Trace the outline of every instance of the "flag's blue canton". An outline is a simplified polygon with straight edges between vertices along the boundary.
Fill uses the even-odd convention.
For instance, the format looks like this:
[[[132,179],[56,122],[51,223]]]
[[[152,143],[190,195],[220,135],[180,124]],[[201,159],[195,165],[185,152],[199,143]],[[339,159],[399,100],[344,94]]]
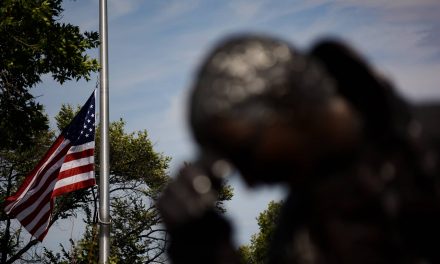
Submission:
[[[70,140],[73,145],[81,145],[85,143],[93,141],[95,136],[95,93],[93,93],[82,108],[78,114],[67,128],[66,127],[63,133],[64,137]]]

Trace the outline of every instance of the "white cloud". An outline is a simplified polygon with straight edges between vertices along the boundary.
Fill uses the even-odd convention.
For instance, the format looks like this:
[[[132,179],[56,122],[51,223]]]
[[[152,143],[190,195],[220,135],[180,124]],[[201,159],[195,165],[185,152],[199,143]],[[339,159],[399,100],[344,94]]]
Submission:
[[[235,16],[245,20],[249,20],[254,19],[261,14],[264,10],[265,5],[267,5],[267,1],[263,1],[259,0],[261,1],[233,1],[228,3],[228,5],[232,11],[233,11]]]
[[[81,1],[64,1],[63,4],[64,11],[62,17],[64,22],[65,21],[79,26],[82,31],[92,31],[90,30],[98,31],[99,27],[99,0],[90,0],[86,1],[85,0]],[[107,5],[108,22],[129,15],[138,10],[145,2],[144,0],[108,0]]]
[[[419,101],[427,101],[440,100],[440,64],[415,64],[411,65],[391,64],[386,66],[386,72],[390,73],[389,75],[396,85],[398,91],[400,91],[404,96],[412,101],[418,102]]]
[[[118,71],[114,72],[114,75],[111,75],[111,85],[117,90],[125,93],[136,88],[143,85],[141,84],[150,82],[164,78],[170,74],[172,70],[170,69],[171,67],[163,64],[145,63],[145,65],[132,65],[125,68],[119,68],[118,66]]]
[[[179,16],[181,16],[197,8],[200,2],[199,0],[190,0],[186,1],[174,0],[173,1],[169,1],[164,4],[155,17],[155,21],[159,23],[159,22],[168,21]]]
[[[176,93],[169,99],[165,99],[167,107],[162,108],[157,111],[153,112],[146,111],[146,104],[148,107],[148,102],[145,98],[133,99],[133,103],[129,105],[125,111],[134,113],[127,117],[127,126],[130,131],[148,129],[149,137],[155,144],[155,149],[160,152],[172,157],[171,170],[173,172],[180,167],[183,161],[189,161],[195,158],[196,147],[193,143],[190,129],[187,124],[187,101],[188,89],[183,89]],[[149,101],[157,99],[150,98]]]
[[[119,18],[119,17],[127,15],[139,9],[141,5],[146,2],[143,0],[109,0],[108,3],[108,14],[111,19]]]
[[[359,1],[351,0],[337,0],[335,5],[341,8],[348,7],[353,7],[374,12],[377,17],[377,24],[392,24],[396,26],[405,27],[408,25],[421,27],[422,26],[429,27],[433,25],[439,26],[440,22],[440,2],[436,0],[420,0],[418,1],[410,0],[395,1],[379,0]]]
[[[433,5],[438,5],[438,1],[436,0],[401,0],[397,1],[381,0],[368,0],[364,1],[352,0],[336,0],[335,2],[339,4],[344,4],[362,7],[368,7],[391,8],[399,7],[404,8],[413,8],[422,6]]]

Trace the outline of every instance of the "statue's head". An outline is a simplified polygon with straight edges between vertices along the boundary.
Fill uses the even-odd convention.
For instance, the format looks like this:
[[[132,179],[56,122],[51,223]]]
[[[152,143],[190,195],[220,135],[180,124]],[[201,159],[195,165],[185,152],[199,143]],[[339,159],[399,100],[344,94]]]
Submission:
[[[196,77],[190,100],[190,123],[196,140],[203,150],[208,150],[228,159],[238,168],[249,183],[285,181],[293,173],[301,174],[314,166],[318,160],[350,147],[356,139],[359,128],[357,118],[349,103],[338,95],[333,79],[319,63],[297,51],[284,41],[264,36],[249,35],[230,38],[219,44],[208,56],[202,64]]]

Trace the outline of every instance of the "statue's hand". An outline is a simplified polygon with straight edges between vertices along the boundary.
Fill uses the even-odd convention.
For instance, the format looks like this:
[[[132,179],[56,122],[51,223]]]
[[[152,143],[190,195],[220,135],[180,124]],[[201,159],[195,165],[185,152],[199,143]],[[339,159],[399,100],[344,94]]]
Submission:
[[[199,167],[191,165],[181,169],[177,177],[167,187],[157,203],[158,208],[162,215],[165,225],[169,228],[174,228],[186,223],[203,215],[206,211],[214,206],[217,198],[217,192],[215,187],[214,189],[212,180],[204,170]]]

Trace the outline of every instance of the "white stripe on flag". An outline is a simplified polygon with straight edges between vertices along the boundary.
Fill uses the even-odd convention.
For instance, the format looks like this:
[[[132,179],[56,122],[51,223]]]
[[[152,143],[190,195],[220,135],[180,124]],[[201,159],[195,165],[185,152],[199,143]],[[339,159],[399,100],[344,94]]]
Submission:
[[[92,171],[80,174],[75,175],[61,180],[58,180],[54,188],[54,190],[76,183],[82,182],[94,178],[94,172],[92,169]]]
[[[42,202],[50,192],[52,192],[56,182],[56,179],[54,179],[50,184],[48,188],[46,189],[42,195],[40,195],[38,199],[23,210],[18,214],[16,218],[20,220],[24,219],[32,213]]]
[[[93,142],[89,142],[81,145],[73,146],[70,148],[67,154],[69,154],[83,151],[89,149],[94,149],[95,146],[94,141]]]
[[[37,224],[42,218],[50,209],[50,202],[48,202],[41,210],[35,218],[27,225],[24,227],[29,231],[31,231]],[[16,218],[19,219],[20,221],[23,219]]]
[[[93,171],[94,153],[94,133],[95,120],[94,115],[94,108],[96,91],[94,91],[85,104],[71,122],[53,144],[34,169],[28,174],[16,193],[10,196],[5,199],[7,205],[5,208],[6,213],[18,219],[26,229],[30,232],[32,236],[42,241],[46,234],[52,218],[52,207],[55,197],[76,190],[92,186],[95,182]],[[77,184],[72,184],[62,188],[58,188],[55,194],[54,189],[59,179],[62,182],[61,187],[76,179]],[[80,143],[84,144],[77,146],[72,146]],[[62,167],[64,172],[59,173]],[[80,174],[78,175],[69,176],[73,174]],[[82,133],[88,133],[92,133],[88,135]],[[75,141],[71,142],[68,138]],[[65,166],[62,165],[66,162]]]
[[[42,188],[44,184],[46,184],[50,175],[60,168],[63,163],[64,156],[57,161],[57,162],[53,164],[53,166],[49,168],[43,176],[35,177],[36,178],[42,178],[37,186],[32,187],[32,189],[28,191],[23,193],[20,200],[18,200],[6,208],[5,209],[8,214],[11,210],[17,206],[26,202],[36,193]],[[46,193],[51,190],[50,189],[46,189],[45,193]],[[50,186],[54,186],[52,184],[52,182]],[[26,188],[29,189],[30,187]]]
[[[94,155],[87,157],[63,163],[62,168],[61,166],[60,172],[64,171],[85,165],[92,164],[94,163]]]
[[[45,232],[48,227],[50,222],[51,217],[50,215],[47,219],[47,221],[43,224],[41,225],[39,229],[37,229],[37,231],[32,235],[38,239],[41,235],[44,231]]]
[[[21,203],[22,198],[35,192],[34,190],[29,190],[30,188],[34,189],[36,188],[40,188],[50,174],[60,167],[64,158],[64,156],[45,173],[43,177],[45,177],[40,182],[39,186],[35,187],[33,187],[33,185],[36,179],[39,178],[38,176],[45,167],[70,143],[70,141],[66,139],[64,139],[64,140],[60,145],[54,152],[39,169],[34,175],[34,176],[29,184],[26,188],[17,199],[14,203],[12,203],[5,207],[5,211],[8,215],[14,207]],[[48,172],[51,171],[51,173]]]

